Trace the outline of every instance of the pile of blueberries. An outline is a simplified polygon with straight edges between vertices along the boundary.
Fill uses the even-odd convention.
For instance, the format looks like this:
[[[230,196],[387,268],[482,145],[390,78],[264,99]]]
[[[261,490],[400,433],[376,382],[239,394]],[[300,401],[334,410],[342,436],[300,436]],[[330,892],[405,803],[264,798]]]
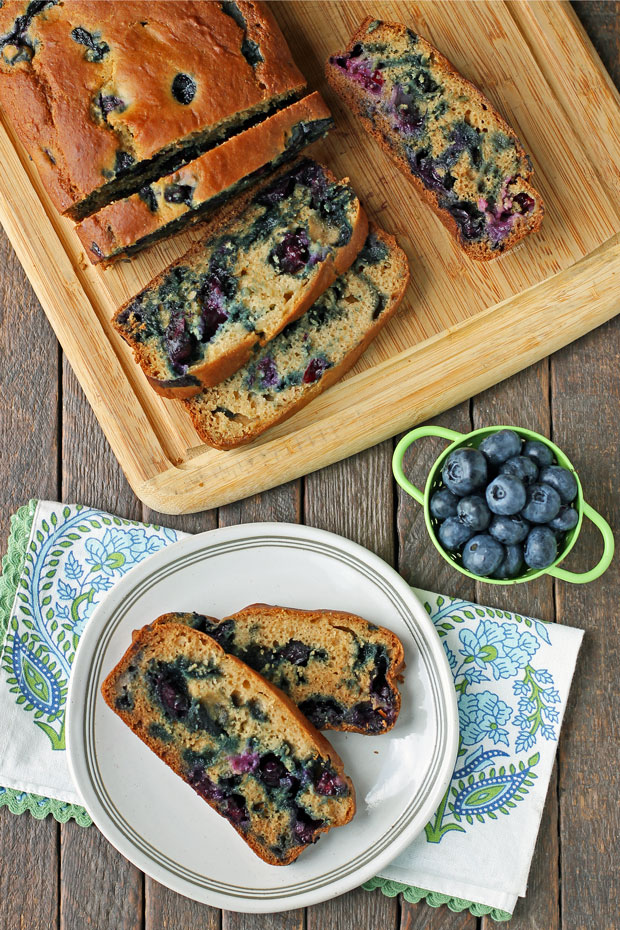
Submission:
[[[430,500],[430,513],[439,524],[436,533],[443,548],[450,552],[461,552],[462,566],[475,575],[504,580],[516,578],[525,568],[544,569],[554,562],[563,543],[565,534],[578,524],[578,511],[571,505],[577,496],[578,486],[573,472],[558,465],[550,448],[540,441],[524,441],[514,430],[504,429],[487,436],[477,449],[465,447],[454,450],[447,458],[441,472],[444,486],[435,491]]]

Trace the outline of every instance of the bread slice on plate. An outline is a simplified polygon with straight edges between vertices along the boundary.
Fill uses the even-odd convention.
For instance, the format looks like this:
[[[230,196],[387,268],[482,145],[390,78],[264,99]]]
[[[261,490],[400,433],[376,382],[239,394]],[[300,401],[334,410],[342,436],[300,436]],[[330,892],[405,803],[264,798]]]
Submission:
[[[209,635],[229,653],[238,657],[289,696],[311,723],[319,729],[343,730],[374,735],[385,733],[393,727],[399,714],[401,701],[398,683],[404,664],[403,646],[397,636],[389,630],[375,625],[354,614],[330,610],[305,610],[261,604],[254,604],[220,621],[197,613],[168,613],[157,619],[155,623],[182,623]]]
[[[540,227],[544,211],[542,198],[531,184],[532,164],[515,133],[480,90],[458,73],[452,64],[426,40],[405,25],[366,18],[343,50],[331,56],[325,68],[328,82],[396,164],[469,256],[483,261],[497,257]]]
[[[308,157],[283,170],[257,191],[248,191],[206,224],[204,236],[189,251],[118,311],[112,323],[133,349],[135,357],[154,388],[164,396],[186,398],[229,377],[247,361],[256,345],[267,343],[290,322],[302,315],[355,259],[367,235],[367,219],[360,202],[347,181],[338,181],[328,169]]]
[[[106,702],[130,729],[217,812],[228,820],[241,837],[265,861],[276,866],[291,863],[324,832],[350,822],[356,810],[353,784],[344,772],[343,762],[327,740],[306,720],[288,698],[239,659],[224,652],[214,639],[185,625],[170,623],[147,626],[135,634],[131,646],[103,683],[101,691]],[[174,806],[168,801],[168,814],[174,816]]]
[[[220,449],[230,449],[254,440],[270,427],[288,418],[333,384],[354,364],[397,309],[404,295],[409,279],[407,258],[392,236],[373,226],[365,244],[352,267],[335,282],[299,320],[290,324],[271,342],[263,347],[257,347],[245,366],[222,383],[184,402],[199,436],[205,443]]]

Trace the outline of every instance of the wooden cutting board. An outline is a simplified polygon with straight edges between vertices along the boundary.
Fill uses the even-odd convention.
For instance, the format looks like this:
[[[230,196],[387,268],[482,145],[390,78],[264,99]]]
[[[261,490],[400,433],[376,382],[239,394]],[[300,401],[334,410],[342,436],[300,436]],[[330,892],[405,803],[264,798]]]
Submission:
[[[212,508],[271,487],[355,453],[449,407],[522,369],[611,318],[620,308],[620,98],[568,3],[548,2],[276,2],[272,8],[312,89],[321,89],[332,108],[339,129],[314,150],[340,176],[349,176],[372,218],[398,238],[411,260],[412,281],[398,314],[345,379],[292,418],[248,446],[227,453],[201,445],[180,402],[162,400],[152,391],[109,321],[115,309],[186,249],[199,233],[191,231],[103,272],[88,263],[70,221],[60,218],[45,195],[30,162],[4,119],[0,128],[0,219],[135,494],[151,508],[164,513],[187,513]],[[365,15],[404,22],[429,39],[494,102],[515,129],[533,159],[536,183],[546,202],[546,216],[540,233],[512,252],[488,264],[468,260],[402,176],[326,86],[322,62],[344,44]]]

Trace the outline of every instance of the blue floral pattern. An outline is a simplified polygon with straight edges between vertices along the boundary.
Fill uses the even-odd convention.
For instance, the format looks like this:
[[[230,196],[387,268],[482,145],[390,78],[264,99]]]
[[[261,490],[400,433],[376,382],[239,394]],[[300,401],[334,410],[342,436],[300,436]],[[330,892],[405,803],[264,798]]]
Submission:
[[[560,697],[549,669],[536,669],[532,664],[542,643],[550,643],[549,634],[542,622],[489,608],[480,608],[468,602],[448,599],[438,596],[435,605],[425,604],[441,638],[454,679],[457,693],[460,730],[458,758],[451,782],[433,820],[425,828],[427,842],[438,843],[451,831],[466,832],[466,824],[497,819],[498,812],[507,816],[526,795],[537,777],[534,770],[540,758],[539,752],[519,759],[519,753],[527,753],[534,748],[538,739],[555,740]],[[511,703],[491,688],[492,683],[513,678]],[[444,638],[450,635],[450,647]]]
[[[139,562],[178,538],[174,530],[120,519],[79,505],[70,507],[59,505],[58,512],[54,511],[33,528],[2,654],[2,663],[9,688],[24,711],[32,714],[33,723],[46,734],[54,750],[65,749],[64,714],[70,671],[80,637],[93,610],[116,581]]]

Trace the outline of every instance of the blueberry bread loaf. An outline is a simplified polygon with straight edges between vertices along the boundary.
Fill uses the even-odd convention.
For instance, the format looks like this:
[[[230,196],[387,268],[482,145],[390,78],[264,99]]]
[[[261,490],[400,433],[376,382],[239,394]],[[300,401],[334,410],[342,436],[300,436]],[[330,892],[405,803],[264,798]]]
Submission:
[[[236,656],[289,696],[311,723],[319,729],[347,730],[364,734],[381,734],[393,728],[399,713],[401,700],[397,682],[404,667],[403,645],[394,633],[349,613],[325,610],[302,610],[255,603],[221,621],[196,613],[168,613],[154,623],[182,623],[209,635],[229,653]]]
[[[186,398],[229,377],[248,360],[255,345],[268,342],[291,321],[298,317],[350,266],[363,245],[367,231],[367,218],[352,188],[344,181],[338,182],[328,169],[310,159],[301,159],[264,186],[237,199],[233,207],[207,224],[204,237],[185,255],[118,311],[113,321],[117,330],[134,350],[135,357],[155,389],[164,396]]]
[[[371,229],[363,249],[352,267],[298,320],[290,324],[270,344],[256,350],[247,365],[222,383],[184,402],[200,438],[206,443],[220,449],[230,449],[253,440],[270,427],[290,416],[335,382],[353,365],[396,310],[405,292],[409,278],[407,259],[393,237],[378,229]]]
[[[345,50],[331,57],[326,68],[327,79],[423,197],[470,257],[482,260],[493,259],[539,227],[543,217],[543,200],[531,184],[532,164],[512,129],[475,86],[463,78],[439,51],[404,25],[365,19]]]
[[[177,171],[146,186],[136,193],[110,204],[83,220],[76,230],[93,263],[103,262],[107,264],[116,258],[133,254],[156,241],[179,231],[189,224],[202,219],[222,204],[294,158],[309,144],[325,136],[333,126],[333,119],[319,93],[313,93],[217,146]]]
[[[78,220],[114,199],[141,188],[157,178],[172,171],[230,135],[296,98],[306,84],[267,5],[256,2],[143,2],[107,0],[8,0],[0,5],[0,104],[29,153],[56,208]]]
[[[246,842],[266,863],[287,865],[328,829],[348,823],[356,811],[353,785],[344,772],[342,761],[324,737],[302,717],[289,699],[234,656],[226,654],[213,639],[186,626],[171,623],[144,627],[102,686],[103,699],[140,738],[218,813],[227,819]]]

